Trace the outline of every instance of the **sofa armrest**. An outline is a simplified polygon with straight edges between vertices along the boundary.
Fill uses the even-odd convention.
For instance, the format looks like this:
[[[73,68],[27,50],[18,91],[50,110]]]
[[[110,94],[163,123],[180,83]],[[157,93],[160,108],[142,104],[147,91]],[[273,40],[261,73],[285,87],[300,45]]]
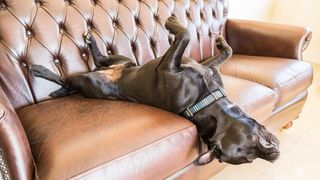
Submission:
[[[4,178],[2,179],[19,179],[23,180],[28,179],[34,179],[34,164],[30,147],[28,140],[22,125],[15,111],[12,106],[1,87],[0,88],[0,173]]]
[[[311,41],[312,33],[310,29],[301,27],[285,25],[269,23],[258,22],[252,21],[240,20],[228,19],[226,25],[226,35],[227,41],[232,48],[235,54],[240,54],[260,56],[267,56],[289,58],[302,60],[302,53],[307,47],[310,41]]]

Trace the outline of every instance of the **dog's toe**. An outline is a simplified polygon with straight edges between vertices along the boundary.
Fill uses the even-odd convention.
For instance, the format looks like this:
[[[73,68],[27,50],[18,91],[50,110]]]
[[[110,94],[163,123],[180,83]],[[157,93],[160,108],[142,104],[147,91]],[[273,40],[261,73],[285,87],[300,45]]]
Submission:
[[[85,32],[83,35],[84,39],[86,44],[91,44],[92,36],[90,32]]]

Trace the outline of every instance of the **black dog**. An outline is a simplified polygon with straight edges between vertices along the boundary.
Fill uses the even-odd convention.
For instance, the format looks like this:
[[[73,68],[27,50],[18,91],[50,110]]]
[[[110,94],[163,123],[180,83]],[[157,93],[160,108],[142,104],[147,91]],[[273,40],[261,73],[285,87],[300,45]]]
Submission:
[[[44,78],[59,84],[63,87],[49,95],[56,97],[68,95],[76,91],[81,93],[88,97],[95,98],[118,99],[142,103],[158,107],[174,113],[182,115],[196,124],[201,139],[207,146],[203,148],[209,149],[198,158],[198,164],[204,164],[210,162],[214,157],[221,161],[233,164],[247,163],[258,157],[271,161],[277,159],[279,155],[279,142],[275,136],[266,130],[267,129],[245,114],[242,110],[227,99],[223,89],[223,84],[218,70],[221,64],[233,54],[231,49],[222,37],[218,37],[216,41],[220,54],[204,61],[200,64],[189,58],[183,57],[183,54],[189,42],[189,34],[187,30],[179,24],[174,17],[170,17],[164,26],[175,36],[175,40],[163,57],[151,61],[143,66],[135,66],[130,59],[119,55],[103,56],[99,50],[95,40],[90,33],[85,35],[85,41],[88,44],[93,56],[94,62],[97,67],[97,71],[62,78],[40,65],[31,65],[30,70],[35,76]]]

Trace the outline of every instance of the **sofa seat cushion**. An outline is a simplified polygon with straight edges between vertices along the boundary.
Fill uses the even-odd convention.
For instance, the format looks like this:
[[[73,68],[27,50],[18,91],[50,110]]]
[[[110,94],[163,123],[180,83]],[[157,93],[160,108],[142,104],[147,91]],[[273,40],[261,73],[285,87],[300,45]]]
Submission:
[[[310,86],[312,82],[313,72],[312,67],[309,63],[302,61],[290,59],[279,58],[271,57],[253,56],[241,55],[235,54],[230,60],[226,61],[222,67],[221,71],[225,74],[234,76],[253,81],[266,86],[272,89],[276,92],[277,96],[277,100],[275,108],[280,107],[286,104],[291,100],[302,93]]]
[[[222,75],[222,78],[229,100],[236,104],[244,111],[261,123],[262,122],[271,116],[275,105],[276,100],[276,96],[273,90],[257,83],[250,81],[231,76],[226,75]]]
[[[79,95],[51,100],[26,107],[17,111],[27,134],[37,166],[38,174],[40,179],[62,179],[83,177],[89,179],[154,179],[152,178],[162,179],[180,169],[190,163],[196,158],[198,153],[197,136],[197,132],[195,126],[187,120],[177,115],[152,107],[135,103],[128,102],[85,98]]]

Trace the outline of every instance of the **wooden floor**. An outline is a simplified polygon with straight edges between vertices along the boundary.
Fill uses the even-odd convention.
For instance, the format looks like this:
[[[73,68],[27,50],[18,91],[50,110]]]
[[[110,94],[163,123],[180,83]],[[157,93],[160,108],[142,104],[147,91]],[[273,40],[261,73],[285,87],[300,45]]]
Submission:
[[[281,131],[278,135],[280,142],[281,156],[274,164],[261,160],[255,160],[252,164],[248,164],[237,166],[230,165],[218,174],[209,180],[320,180],[320,64],[313,64],[314,70],[314,78],[313,83],[309,90],[309,96],[299,119],[295,120],[293,125],[290,129]]]

